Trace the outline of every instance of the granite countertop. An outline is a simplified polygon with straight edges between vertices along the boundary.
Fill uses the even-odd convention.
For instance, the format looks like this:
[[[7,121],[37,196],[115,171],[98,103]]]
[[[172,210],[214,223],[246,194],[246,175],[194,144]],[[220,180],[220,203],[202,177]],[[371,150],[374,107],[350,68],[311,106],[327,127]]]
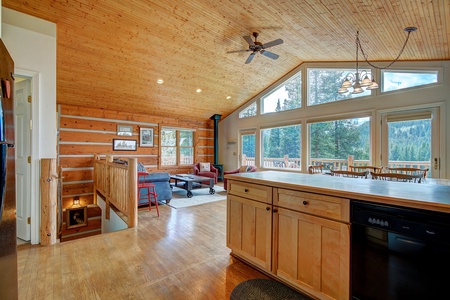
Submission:
[[[233,179],[251,183],[261,184],[279,188],[284,188],[329,195],[343,197],[351,199],[423,209],[450,213],[450,185],[402,182],[340,177],[317,174],[305,174],[275,171],[263,171],[261,172],[253,172],[232,174],[224,176],[228,179]]]

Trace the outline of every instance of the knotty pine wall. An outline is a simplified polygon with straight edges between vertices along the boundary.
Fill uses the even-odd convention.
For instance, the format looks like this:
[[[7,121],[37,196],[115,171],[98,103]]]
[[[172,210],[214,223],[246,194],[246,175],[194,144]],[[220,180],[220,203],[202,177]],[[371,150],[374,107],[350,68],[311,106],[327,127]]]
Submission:
[[[161,127],[166,126],[195,129],[194,139],[195,151],[194,162],[214,162],[214,125],[212,120],[198,120],[186,118],[185,119],[147,115],[138,113],[132,113],[91,108],[66,105],[58,105],[59,121],[58,165],[62,168],[62,205],[64,209],[72,206],[74,197],[79,196],[81,205],[88,205],[89,213],[88,226],[75,228],[68,231],[64,223],[61,241],[100,233],[101,223],[97,220],[101,212],[93,205],[93,162],[95,154],[104,159],[108,153],[116,158],[126,159],[135,156],[146,168],[150,172],[167,172],[172,174],[192,172],[192,166],[159,168],[159,136]],[[138,144],[137,151],[113,151],[112,142],[116,138],[131,139],[136,140]],[[139,131],[141,127],[154,129],[154,147],[139,147]],[[127,125],[133,127],[133,135],[125,137],[117,135],[117,125]],[[98,225],[92,228],[90,223]]]

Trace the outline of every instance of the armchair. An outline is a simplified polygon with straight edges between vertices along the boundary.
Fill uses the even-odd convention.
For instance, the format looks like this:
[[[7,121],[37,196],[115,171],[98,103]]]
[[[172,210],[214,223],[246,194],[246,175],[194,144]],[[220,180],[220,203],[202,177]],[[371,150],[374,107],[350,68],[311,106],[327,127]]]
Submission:
[[[193,165],[193,174],[199,176],[209,177],[210,178],[214,178],[214,183],[217,184],[218,180],[218,169],[214,167],[210,162],[209,167],[209,171],[202,170],[200,164],[201,163],[197,163]]]
[[[228,171],[224,171],[224,182],[223,180],[224,185],[224,189],[227,190],[227,180],[225,177],[225,175],[230,174],[234,174],[242,172],[256,172],[257,171],[257,167],[255,166],[243,166],[247,168],[246,169],[245,171],[243,170],[244,168],[242,167],[234,170]]]

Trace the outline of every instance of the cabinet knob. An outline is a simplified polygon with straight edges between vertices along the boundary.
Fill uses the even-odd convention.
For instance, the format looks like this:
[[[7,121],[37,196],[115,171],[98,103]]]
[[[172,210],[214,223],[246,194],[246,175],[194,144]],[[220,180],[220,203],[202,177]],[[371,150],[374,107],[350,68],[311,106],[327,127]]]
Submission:
[[[308,205],[308,201],[304,200],[303,203],[303,205]]]
[[[248,192],[249,190],[248,189],[244,189],[244,192]]]
[[[266,211],[269,211],[270,209],[270,207],[266,207]]]
[[[278,212],[278,209],[274,208],[273,210],[273,214],[274,213]]]

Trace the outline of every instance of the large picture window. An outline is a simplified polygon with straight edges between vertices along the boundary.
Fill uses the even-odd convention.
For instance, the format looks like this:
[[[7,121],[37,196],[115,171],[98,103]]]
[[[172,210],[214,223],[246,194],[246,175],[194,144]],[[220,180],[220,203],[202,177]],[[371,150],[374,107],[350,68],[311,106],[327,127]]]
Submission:
[[[352,94],[349,92],[342,94],[336,93],[349,73],[354,73],[356,70],[348,69],[337,69],[315,68],[307,68],[308,79],[307,83],[308,103],[309,106],[339,101],[358,97],[362,97],[371,95],[371,91],[367,90],[359,94]],[[370,74],[371,70],[367,68],[366,72]],[[363,72],[361,68],[360,72]]]
[[[291,125],[289,126],[277,127],[262,129],[261,131],[263,147],[262,156],[262,166],[268,168],[282,168],[301,169],[301,125]]]
[[[163,128],[161,131],[161,165],[167,166],[188,165],[193,164],[194,148],[194,131],[185,129]]]
[[[310,143],[309,160],[310,164],[324,164],[327,169],[343,169],[347,168],[347,158],[352,155],[355,163],[359,165],[370,164],[370,117],[364,117],[362,118],[344,119],[321,122],[317,122],[309,124],[309,135]]]
[[[261,98],[261,114],[283,111],[302,107],[301,106],[301,73],[298,73],[285,82],[280,86],[269,94]]]

